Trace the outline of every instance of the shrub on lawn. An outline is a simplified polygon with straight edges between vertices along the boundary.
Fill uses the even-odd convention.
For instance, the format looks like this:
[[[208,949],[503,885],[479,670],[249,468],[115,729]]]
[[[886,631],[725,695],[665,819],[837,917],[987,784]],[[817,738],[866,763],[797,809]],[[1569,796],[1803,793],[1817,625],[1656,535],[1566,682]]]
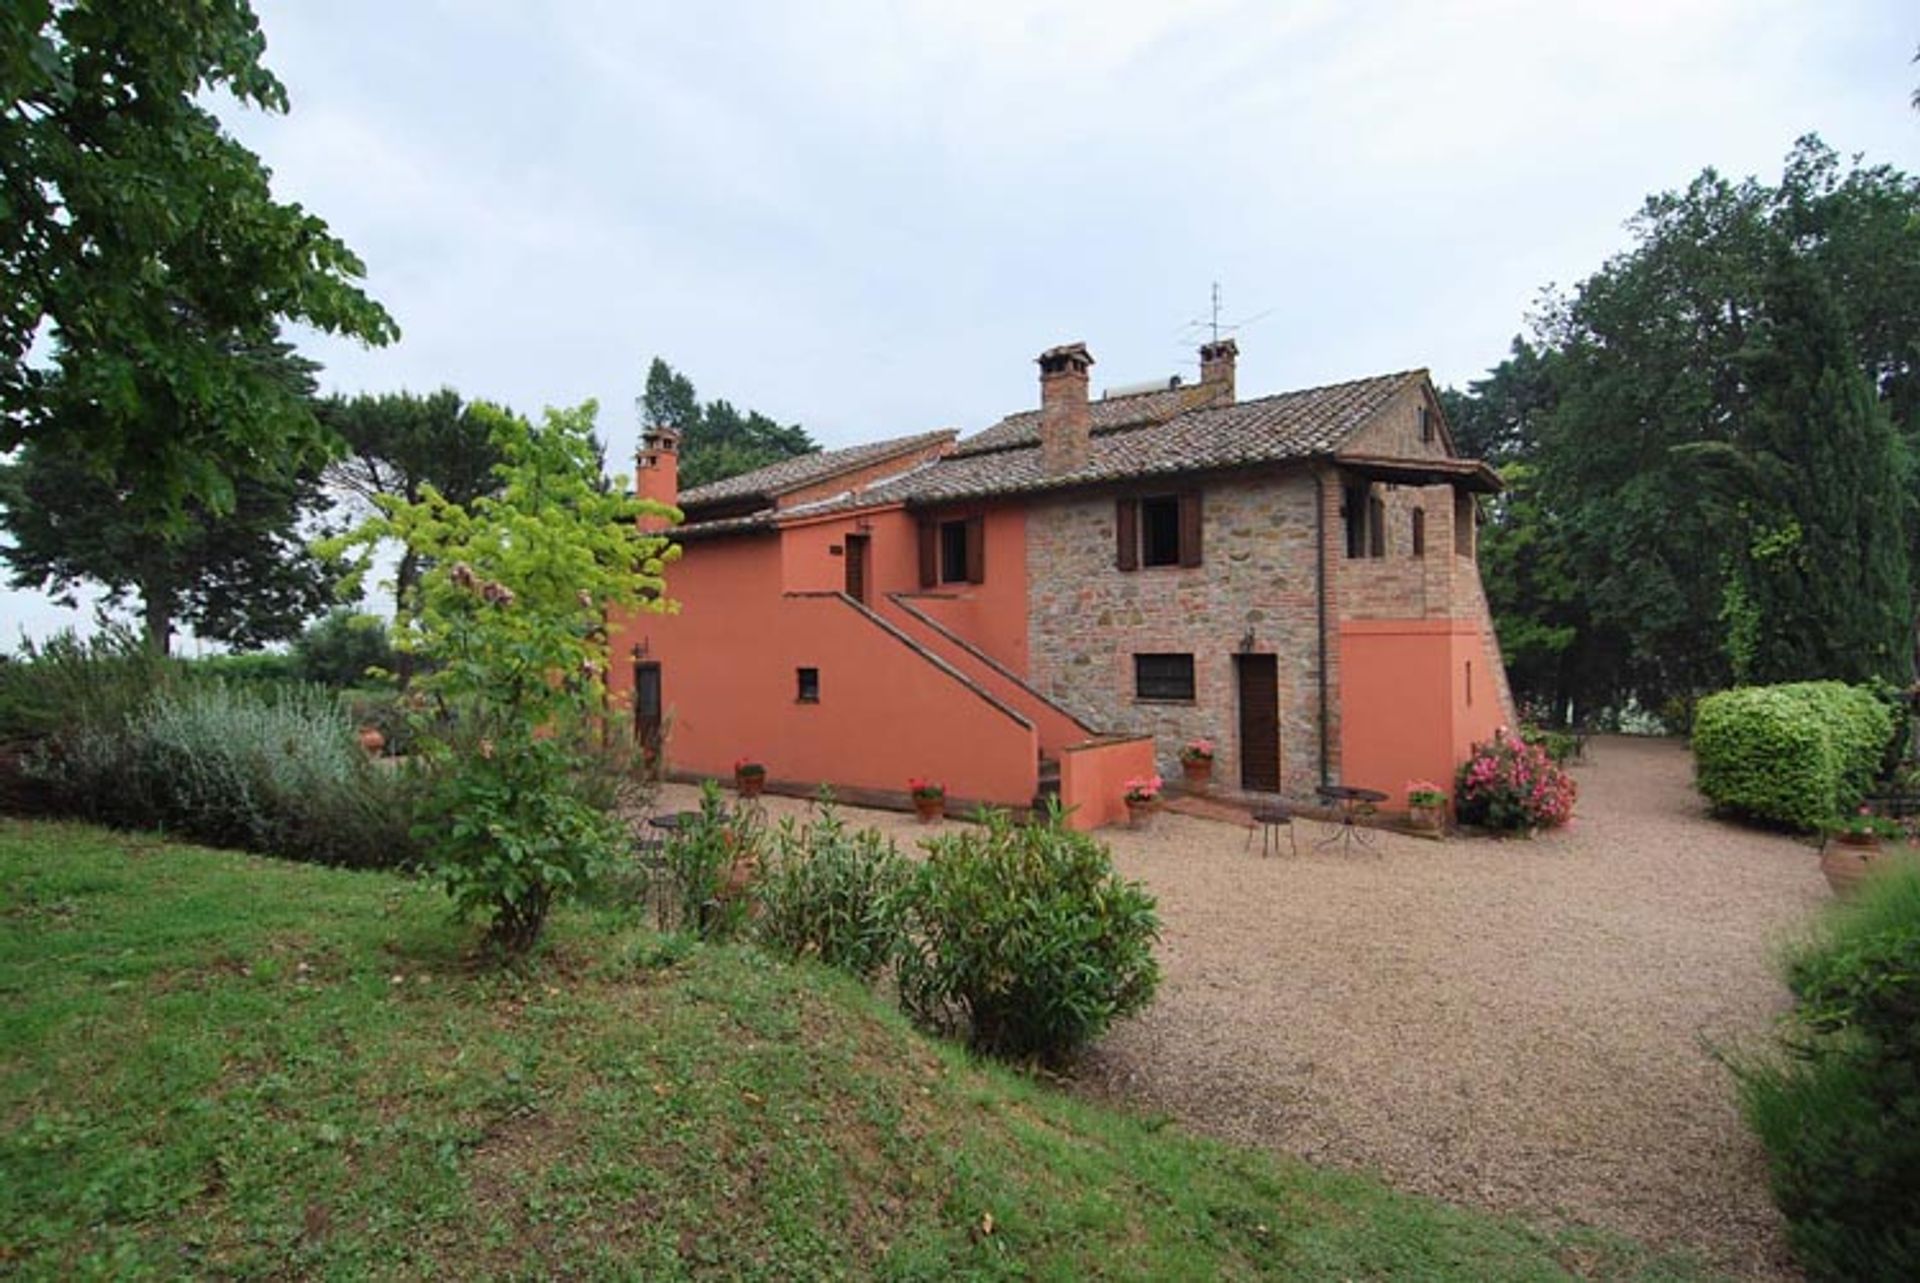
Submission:
[[[410,781],[397,772],[371,765],[330,693],[307,687],[267,688],[191,681],[159,693],[121,721],[84,724],[47,742],[30,768],[49,788],[60,809],[122,826],[166,828],[205,842],[322,863],[356,867],[394,867],[412,862],[418,851],[409,831],[414,814]]]
[[[1106,849],[1088,835],[1067,830],[1057,810],[1043,822],[1017,827],[1002,814],[988,813],[980,827],[926,843],[930,857],[916,869],[905,899],[906,937],[898,973],[901,1004],[915,1021],[936,1031],[965,1032],[976,1050],[1009,1057],[1063,1058],[1151,1000],[1160,974],[1151,949],[1159,928],[1154,899],[1140,884],[1123,881],[1114,872]]]
[[[87,640],[66,629],[40,644],[25,641],[20,657],[0,663],[0,740],[36,740],[83,726],[118,726],[157,692],[181,680],[182,665],[151,652],[138,637],[123,627],[109,627]]]
[[[266,651],[249,652],[209,655],[184,661],[187,672],[193,677],[239,683],[288,684],[302,680],[293,655]]]
[[[1698,788],[1718,809],[1809,831],[1834,816],[1855,810],[1879,769],[1895,728],[1891,707],[1869,689],[1836,682],[1808,682],[1722,691],[1701,701],[1697,707],[1692,739]]]
[[[661,927],[676,925],[708,939],[726,939],[737,935],[746,922],[751,906],[743,881],[757,864],[767,834],[757,807],[727,808],[715,781],[703,782],[699,818],[673,832],[665,842],[663,864],[668,893],[660,899]]]
[[[793,957],[812,957],[868,980],[882,970],[899,951],[902,894],[911,877],[911,866],[892,843],[874,829],[848,830],[831,805],[823,803],[818,819],[798,826],[789,818],[772,833],[765,866],[757,887],[759,914],[754,927],[759,940],[774,951]]]
[[[1457,770],[1455,795],[1456,811],[1461,822],[1506,832],[1558,826],[1570,819],[1578,790],[1570,775],[1550,757],[1546,749],[1497,731],[1493,741],[1474,745],[1469,758]]]
[[[310,626],[295,641],[288,659],[301,680],[339,688],[358,687],[378,682],[369,672],[370,668],[392,673],[398,662],[385,621],[376,616],[360,613],[341,607],[334,609]]]
[[[1790,1239],[1810,1275],[1817,1278],[1909,1280],[1920,1276],[1920,866],[1902,861],[1867,881],[1857,901],[1834,906],[1821,934],[1790,958],[1786,974],[1797,1004],[1781,1056],[1739,1069],[1747,1117],[1768,1151],[1773,1196],[1789,1222]]]

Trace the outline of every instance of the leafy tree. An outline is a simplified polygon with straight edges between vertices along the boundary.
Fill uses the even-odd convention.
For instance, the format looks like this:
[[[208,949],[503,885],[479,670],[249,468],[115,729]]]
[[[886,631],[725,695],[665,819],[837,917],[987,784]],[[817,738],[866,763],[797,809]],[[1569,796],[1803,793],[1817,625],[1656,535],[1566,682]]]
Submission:
[[[370,682],[369,669],[394,671],[396,659],[386,624],[380,617],[336,607],[306,629],[293,643],[292,654],[295,670],[300,680],[335,687],[352,687]]]
[[[18,0],[0,15],[0,437],[0,451],[33,442],[43,454],[83,468],[126,497],[146,522],[181,526],[235,509],[243,480],[291,475],[321,462],[331,445],[304,398],[239,353],[272,340],[281,322],[290,320],[380,345],[397,336],[393,321],[357,285],[363,266],[317,216],[272,197],[265,165],[225,132],[203,102],[217,90],[264,111],[286,110],[285,88],[260,62],[265,40],[246,0],[207,0],[178,4]],[[40,342],[50,341],[50,360],[32,355]]]
[[[489,415],[477,414],[450,388],[425,396],[408,393],[331,397],[318,404],[319,421],[346,442],[346,453],[329,465],[324,477],[332,487],[371,509],[382,496],[418,504],[429,486],[449,502],[463,508],[484,495],[497,494],[500,483],[493,471],[502,458],[489,436]],[[420,550],[403,545],[394,578],[395,600],[413,606],[422,565]],[[402,684],[412,671],[403,656]]]
[[[681,434],[679,476],[681,487],[690,488],[751,471],[785,459],[817,451],[819,447],[800,425],[783,425],[756,411],[743,414],[723,399],[701,405],[692,382],[656,356],[651,363],[639,407],[644,424],[669,426]]]
[[[385,494],[375,499],[380,512],[330,550],[360,552],[359,575],[370,550],[389,538],[420,550],[434,568],[423,577],[418,613],[401,615],[398,643],[435,661],[414,688],[435,710],[419,724],[421,750],[430,770],[425,823],[435,861],[459,912],[486,916],[492,942],[512,954],[534,945],[553,899],[581,886],[624,849],[625,828],[596,787],[609,779],[602,746],[625,719],[607,717],[608,612],[666,609],[664,567],[678,551],[664,536],[641,533],[636,518],[667,511],[602,483],[593,437],[594,405],[590,402],[575,411],[548,411],[540,428],[492,407],[473,406],[501,457],[499,492],[457,506],[428,485],[417,503]]]
[[[308,468],[286,475],[237,475],[224,508],[192,494],[184,499],[172,523],[159,524],[132,485],[104,478],[49,439],[35,437],[0,472],[0,525],[13,545],[4,550],[14,587],[51,589],[67,605],[82,582],[102,585],[112,606],[138,597],[147,643],[157,654],[167,653],[174,630],[183,622],[201,637],[248,649],[291,637],[331,600],[338,569],[308,550],[311,523],[325,504],[317,470]],[[227,359],[249,368],[251,379],[275,386],[289,402],[305,398],[312,390],[313,363],[297,357],[286,344],[275,342],[232,350]],[[144,435],[160,442],[195,431],[154,413],[159,405],[150,402],[137,420]],[[84,432],[93,417],[84,406],[62,405],[58,422]]]
[[[1482,379],[1471,381],[1465,394],[1448,387],[1439,392],[1458,453],[1466,458],[1481,459],[1497,466],[1531,456],[1536,447],[1541,417],[1553,407],[1554,391],[1549,368],[1550,354],[1534,347],[1518,335],[1513,339],[1509,357]]]

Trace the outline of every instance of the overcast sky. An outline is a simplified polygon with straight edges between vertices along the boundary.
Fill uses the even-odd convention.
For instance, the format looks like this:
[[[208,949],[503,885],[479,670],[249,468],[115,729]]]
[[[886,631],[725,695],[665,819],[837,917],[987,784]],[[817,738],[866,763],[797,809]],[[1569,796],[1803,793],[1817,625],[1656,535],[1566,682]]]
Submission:
[[[1704,167],[1774,179],[1793,139],[1812,130],[1843,153],[1920,171],[1920,114],[1910,109],[1920,22],[1911,0],[1381,3],[1086,0],[742,4],[500,0],[255,0],[291,114],[225,113],[274,171],[276,193],[314,210],[366,260],[369,288],[398,319],[404,338],[380,352],[319,338],[304,343],[330,391],[454,388],[526,411],[596,398],[617,466],[629,472],[637,394],[656,353],[713,396],[805,427],[828,447],[946,426],[972,431],[1038,400],[1034,356],[1050,344],[1084,339],[1096,357],[1095,387],[1196,371],[1195,346],[1215,280],[1239,342],[1242,397],[1419,365],[1458,385],[1500,360],[1543,285],[1576,283],[1627,242],[1622,225],[1649,192],[1682,186]],[[0,645],[79,618],[17,593],[4,599]]]

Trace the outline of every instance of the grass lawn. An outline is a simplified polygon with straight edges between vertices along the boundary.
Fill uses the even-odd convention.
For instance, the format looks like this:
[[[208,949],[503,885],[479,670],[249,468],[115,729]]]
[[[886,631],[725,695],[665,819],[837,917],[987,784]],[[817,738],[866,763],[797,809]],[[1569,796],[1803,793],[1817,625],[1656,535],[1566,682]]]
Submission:
[[[578,909],[556,915],[546,951],[525,975],[476,969],[437,889],[385,875],[329,871],[74,825],[0,822],[0,1275],[58,1278],[153,1275],[744,1277],[1335,1278],[1501,1279],[1702,1277],[1686,1264],[1595,1233],[1554,1236],[1254,1152],[1238,1150],[1071,1099],[922,1037],[854,981],[738,948],[703,947],[650,931],[638,913]]]

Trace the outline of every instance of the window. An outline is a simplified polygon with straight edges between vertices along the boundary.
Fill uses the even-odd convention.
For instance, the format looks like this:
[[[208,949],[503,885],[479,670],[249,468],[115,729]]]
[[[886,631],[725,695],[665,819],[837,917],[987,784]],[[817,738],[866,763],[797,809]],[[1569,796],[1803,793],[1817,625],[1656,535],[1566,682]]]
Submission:
[[[1385,557],[1385,531],[1386,525],[1384,501],[1377,496],[1368,500],[1369,549],[1367,554],[1373,558]]]
[[[1135,659],[1136,683],[1136,698],[1140,700],[1175,701],[1193,701],[1195,697],[1194,662],[1192,654],[1136,654]]]
[[[1203,531],[1201,497],[1198,491],[1140,497],[1124,496],[1116,501],[1116,565],[1121,571],[1170,566],[1196,567],[1202,564],[1201,544]]]
[[[1426,443],[1433,441],[1435,436],[1431,411],[1429,407],[1423,405],[1418,408],[1419,438],[1421,442]]]
[[[1367,488],[1363,485],[1348,485],[1343,488],[1342,514],[1344,525],[1346,558],[1355,559],[1365,556],[1366,538]]]
[[[982,583],[984,579],[984,517],[976,516],[940,521],[922,520],[919,530],[920,587],[931,588],[944,583]]]
[[[819,703],[819,670],[815,667],[801,667],[796,670],[797,678],[797,703]]]
[[[1425,531],[1424,508],[1415,506],[1411,512],[1411,552],[1414,557],[1424,557]]]
[[[1474,555],[1475,526],[1478,512],[1477,506],[1471,494],[1462,491],[1456,494],[1454,518],[1454,542],[1456,554],[1471,559]]]

